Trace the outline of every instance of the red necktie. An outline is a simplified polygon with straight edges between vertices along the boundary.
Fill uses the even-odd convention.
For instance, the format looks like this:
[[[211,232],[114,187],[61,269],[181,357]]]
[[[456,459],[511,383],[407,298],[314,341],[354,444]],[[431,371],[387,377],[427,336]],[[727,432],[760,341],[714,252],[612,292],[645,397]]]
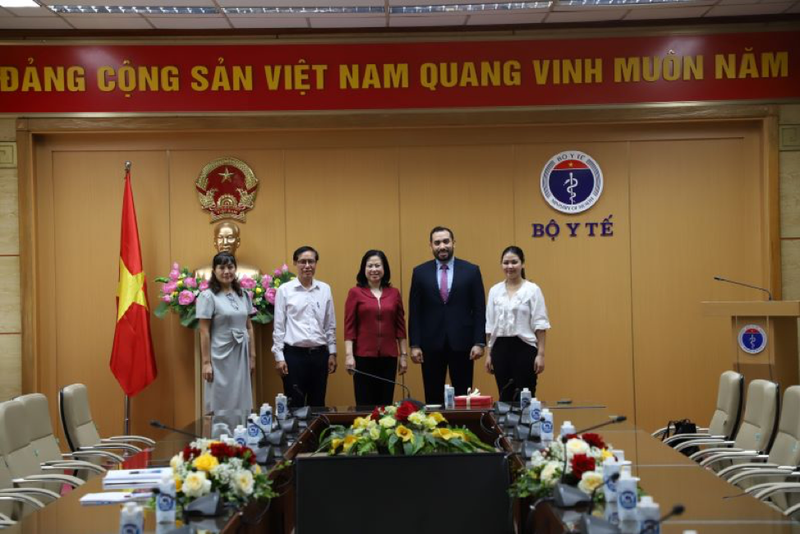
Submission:
[[[444,303],[447,303],[449,293],[448,288],[448,278],[447,273],[448,267],[445,263],[441,266],[440,283],[440,295]]]

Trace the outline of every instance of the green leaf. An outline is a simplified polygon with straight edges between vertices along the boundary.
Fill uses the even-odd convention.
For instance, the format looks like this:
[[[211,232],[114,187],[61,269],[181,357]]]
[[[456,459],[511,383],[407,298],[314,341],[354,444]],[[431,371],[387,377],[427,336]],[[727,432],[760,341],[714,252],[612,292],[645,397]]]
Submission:
[[[159,305],[152,311],[157,318],[162,319],[169,313],[170,309],[169,304],[163,301],[161,301]]]
[[[167,283],[170,281],[168,277],[158,277],[153,280],[154,282],[163,283]]]
[[[408,441],[403,443],[403,448],[404,454],[410,456],[414,454],[414,444],[412,441]]]

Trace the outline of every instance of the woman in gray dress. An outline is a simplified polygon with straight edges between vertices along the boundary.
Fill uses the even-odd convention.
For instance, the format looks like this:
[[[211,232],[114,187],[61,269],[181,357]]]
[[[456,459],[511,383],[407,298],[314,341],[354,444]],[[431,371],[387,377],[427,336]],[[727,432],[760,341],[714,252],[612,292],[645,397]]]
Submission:
[[[205,384],[205,413],[233,410],[249,412],[252,408],[251,374],[255,367],[255,345],[250,341],[254,339],[250,316],[253,312],[250,296],[242,290],[236,276],[237,263],[235,257],[227,252],[220,252],[212,259],[212,272],[208,289],[200,293],[197,300],[196,315],[199,321],[202,374]]]

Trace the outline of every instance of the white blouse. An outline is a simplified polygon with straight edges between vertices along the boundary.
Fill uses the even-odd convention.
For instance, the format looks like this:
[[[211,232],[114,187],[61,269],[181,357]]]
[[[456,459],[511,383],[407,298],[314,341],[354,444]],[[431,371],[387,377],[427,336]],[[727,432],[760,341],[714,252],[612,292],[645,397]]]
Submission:
[[[513,296],[509,298],[504,282],[500,282],[492,287],[489,292],[486,310],[486,333],[490,335],[489,346],[491,347],[497,337],[518,337],[529,345],[537,347],[536,330],[546,330],[550,328],[544,296],[539,286],[532,282],[526,280]]]

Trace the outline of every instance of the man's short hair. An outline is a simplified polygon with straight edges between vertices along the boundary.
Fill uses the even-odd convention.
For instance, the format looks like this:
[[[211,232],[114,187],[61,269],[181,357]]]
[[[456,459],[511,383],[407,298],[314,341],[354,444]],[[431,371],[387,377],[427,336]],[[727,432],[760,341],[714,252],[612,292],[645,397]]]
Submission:
[[[446,231],[450,234],[451,240],[451,241],[455,242],[453,231],[449,228],[441,226],[436,226],[430,231],[429,241],[432,242],[432,238],[433,234],[439,232]]]

